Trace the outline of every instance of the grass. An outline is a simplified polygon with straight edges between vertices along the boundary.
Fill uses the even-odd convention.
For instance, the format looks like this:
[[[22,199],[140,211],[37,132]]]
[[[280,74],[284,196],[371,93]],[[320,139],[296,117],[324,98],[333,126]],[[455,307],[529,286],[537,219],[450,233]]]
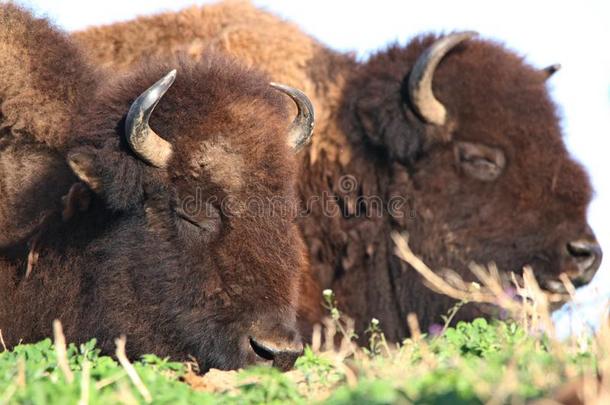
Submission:
[[[575,338],[562,343],[554,338],[548,314],[549,302],[526,271],[518,284],[521,301],[504,297],[499,274],[493,269],[472,268],[481,282],[474,285],[452,277],[450,282],[425,274],[429,269],[410,252],[406,239],[397,238],[398,254],[426,277],[431,287],[465,301],[492,302],[508,311],[514,320],[489,322],[483,319],[448,327],[451,317],[459,310],[460,304],[446,316],[446,324],[429,336],[420,332],[416,317],[410,315],[408,322],[413,336],[398,345],[386,343],[378,321],[372,320],[368,330],[369,344],[366,348],[357,347],[353,342],[351,323],[342,317],[335,305],[332,292],[325,291],[324,300],[330,314],[322,329],[317,328],[312,344],[298,360],[294,370],[287,373],[264,367],[225,372],[213,370],[202,377],[193,372],[193,365],[173,362],[149,355],[132,364],[124,357],[125,341],[118,338],[116,358],[101,356],[94,340],[79,346],[65,344],[59,323],[55,325],[55,339],[17,346],[13,351],[0,351],[0,404],[78,404],[139,403],[172,404],[190,403],[215,404],[306,404],[313,403],[336,404],[480,404],[560,403],[561,396],[572,395],[581,397],[583,403],[595,404],[610,403],[609,376],[610,330],[605,323],[597,336]],[[322,342],[331,342],[336,335],[342,337],[341,344],[330,347]]]
[[[370,348],[345,358],[337,352],[314,352],[310,346],[297,362],[295,370],[285,374],[273,369],[261,367],[235,372],[214,371],[203,377],[194,375],[187,364],[173,362],[150,355],[132,364],[154,404],[198,403],[209,404],[309,403],[313,401],[331,404],[367,403],[372,404],[401,403],[454,404],[488,403],[517,403],[546,396],[564,382],[579,376],[590,374],[599,368],[598,361],[587,345],[563,358],[556,357],[548,341],[530,335],[514,322],[487,322],[482,318],[469,323],[461,323],[436,337],[420,336],[419,340],[406,340],[400,348],[389,347],[376,354]],[[119,362],[107,356],[100,356],[94,340],[78,347],[72,344],[67,347],[66,358],[70,374],[61,369],[56,346],[48,339],[35,344],[21,345],[12,350],[0,353],[0,403],[41,404],[89,403],[94,404],[123,403],[147,403],[147,397]]]

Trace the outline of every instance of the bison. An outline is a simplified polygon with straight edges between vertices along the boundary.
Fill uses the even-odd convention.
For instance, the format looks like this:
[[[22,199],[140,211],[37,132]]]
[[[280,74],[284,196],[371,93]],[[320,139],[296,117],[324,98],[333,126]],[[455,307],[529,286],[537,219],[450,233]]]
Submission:
[[[131,358],[149,352],[182,360],[194,355],[201,368],[236,368],[256,362],[270,362],[282,369],[290,368],[303,349],[295,321],[300,276],[307,264],[304,246],[294,220],[296,168],[294,152],[310,139],[314,112],[305,94],[291,87],[269,83],[266,76],[222,56],[207,55],[200,61],[167,58],[162,62],[150,62],[120,75],[87,68],[77,47],[63,34],[11,4],[0,7],[2,43],[15,65],[2,64],[2,139],[8,146],[2,149],[0,185],[10,184],[9,195],[34,207],[24,213],[44,212],[43,219],[23,236],[13,232],[0,246],[0,327],[8,346],[49,336],[52,321],[59,318],[69,341],[80,342],[95,337],[104,352],[113,352],[115,338],[126,333]],[[22,209],[12,200],[3,200],[3,224],[10,223],[10,212]],[[294,101],[299,111],[291,125],[285,95]],[[60,209],[54,209],[55,200],[65,193]],[[27,180],[18,187],[19,175]]]
[[[3,4],[0,8],[0,228],[0,252],[2,256],[20,254],[19,250],[32,235],[49,208],[49,204],[59,203],[61,197],[76,179],[61,155],[66,146],[69,130],[80,107],[94,90],[97,74],[87,63],[82,53],[66,34],[49,27],[46,21],[33,18],[13,5]]]
[[[425,328],[439,319],[455,302],[424,288],[420,276],[395,257],[391,233],[408,231],[412,247],[433,269],[451,268],[467,279],[469,262],[495,262],[503,272],[518,271],[530,264],[543,288],[560,292],[561,284],[553,281],[563,272],[578,286],[589,282],[600,265],[602,251],[585,218],[592,191],[586,171],[570,156],[563,141],[555,104],[550,99],[545,82],[556,68],[540,69],[528,65],[523,58],[496,42],[479,38],[474,32],[417,36],[404,45],[393,45],[360,62],[351,55],[333,51],[285,21],[245,3],[228,2],[201,8],[194,8],[91,29],[73,35],[88,50],[93,61],[121,70],[151,55],[166,57],[178,53],[196,58],[214,51],[226,52],[268,72],[272,78],[306,90],[318,112],[317,133],[311,146],[300,157],[299,194],[307,212],[298,221],[309,250],[312,274],[320,288],[333,288],[341,309],[354,318],[360,336],[373,316],[379,319],[388,338],[396,341],[408,335],[405,319],[408,313],[416,313]],[[479,307],[463,307],[456,320],[479,316]],[[319,302],[319,292],[303,297],[302,302]]]

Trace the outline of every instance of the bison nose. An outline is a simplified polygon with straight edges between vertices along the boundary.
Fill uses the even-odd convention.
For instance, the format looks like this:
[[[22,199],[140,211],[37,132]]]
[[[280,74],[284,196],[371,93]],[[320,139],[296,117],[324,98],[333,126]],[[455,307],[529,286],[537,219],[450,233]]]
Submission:
[[[273,366],[283,371],[288,371],[293,367],[296,360],[303,352],[303,346],[301,342],[297,340],[283,342],[260,338],[250,337],[250,345],[255,354],[261,358],[273,361]]]
[[[567,250],[570,257],[576,265],[577,269],[577,273],[569,276],[575,287],[579,287],[587,284],[590,282],[600,266],[602,258],[602,250],[599,244],[595,241],[581,240],[577,240],[567,244]]]

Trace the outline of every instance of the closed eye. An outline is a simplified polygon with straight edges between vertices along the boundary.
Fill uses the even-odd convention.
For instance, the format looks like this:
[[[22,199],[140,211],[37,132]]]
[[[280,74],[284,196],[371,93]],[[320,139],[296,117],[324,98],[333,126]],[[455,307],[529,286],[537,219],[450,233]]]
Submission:
[[[200,224],[196,221],[190,217],[180,208],[176,208],[175,212],[176,212],[177,217],[199,228],[202,228],[201,224]]]
[[[179,223],[184,225],[178,227],[190,237],[188,238],[197,237],[214,238],[220,232],[222,221],[219,210],[210,203],[205,203],[201,208],[191,213],[186,209],[184,205],[179,202],[174,209],[175,214]]]
[[[478,180],[485,181],[492,181],[498,178],[505,168],[506,162],[505,155],[501,149],[476,143],[464,142],[456,142],[455,149],[456,162],[463,173]]]
[[[496,169],[498,165],[496,163],[485,158],[479,157],[473,157],[475,158],[471,158],[463,160],[463,163],[472,165],[476,167],[480,170],[494,170]]]

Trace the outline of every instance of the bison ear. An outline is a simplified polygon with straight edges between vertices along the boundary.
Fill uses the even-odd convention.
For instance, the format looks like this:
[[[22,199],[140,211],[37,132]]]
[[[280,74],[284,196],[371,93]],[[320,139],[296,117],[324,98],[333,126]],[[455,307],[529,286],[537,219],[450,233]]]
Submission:
[[[93,152],[85,149],[81,149],[79,150],[68,154],[67,161],[74,174],[93,191],[99,194],[102,190],[101,174],[96,165],[96,157]]]
[[[143,178],[139,175],[138,166],[133,159],[124,159],[124,155],[120,154],[104,153],[97,149],[87,146],[82,146],[68,152],[67,162],[75,175],[94,193],[103,200],[107,207],[114,210],[123,210],[128,209],[142,200],[143,196]]]
[[[74,217],[77,212],[84,212],[88,210],[91,202],[91,191],[87,185],[81,182],[76,182],[71,187],[68,193],[64,196],[61,199],[63,207],[62,216],[63,221],[68,221]]]

